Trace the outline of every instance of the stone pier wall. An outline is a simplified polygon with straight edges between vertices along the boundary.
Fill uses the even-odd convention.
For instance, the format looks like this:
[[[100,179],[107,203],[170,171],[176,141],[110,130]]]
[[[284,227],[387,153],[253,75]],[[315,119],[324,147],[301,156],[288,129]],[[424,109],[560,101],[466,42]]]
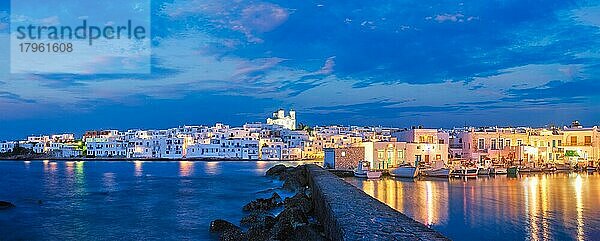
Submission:
[[[410,218],[372,197],[336,176],[316,165],[307,165],[309,184],[312,190],[312,195],[317,218],[324,226],[326,236],[332,240],[428,240],[450,240],[441,234]]]

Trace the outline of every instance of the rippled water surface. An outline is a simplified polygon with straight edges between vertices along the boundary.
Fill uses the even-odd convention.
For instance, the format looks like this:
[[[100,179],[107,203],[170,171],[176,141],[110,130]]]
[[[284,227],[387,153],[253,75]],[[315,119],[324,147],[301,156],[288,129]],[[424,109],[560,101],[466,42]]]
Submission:
[[[374,181],[352,178],[345,179],[377,199],[456,240],[600,240],[600,173],[557,173],[550,174],[524,175],[512,178],[504,176],[469,179],[430,179],[404,180],[388,178]]]
[[[222,218],[238,224],[243,215],[241,208],[244,204],[256,198],[270,196],[273,188],[280,187],[281,183],[264,177],[265,170],[278,163],[272,162],[73,162],[44,162],[40,161],[26,162],[0,161],[0,199],[14,203],[18,207],[7,210],[0,210],[0,240],[209,240],[214,239],[208,232],[210,220]],[[286,163],[294,166],[300,163]]]

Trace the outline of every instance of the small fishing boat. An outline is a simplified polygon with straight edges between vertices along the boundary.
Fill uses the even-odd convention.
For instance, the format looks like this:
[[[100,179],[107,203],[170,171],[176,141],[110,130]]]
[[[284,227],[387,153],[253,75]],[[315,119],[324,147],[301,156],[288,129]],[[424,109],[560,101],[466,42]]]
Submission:
[[[555,167],[557,171],[571,171],[572,169],[572,167],[568,165],[564,164],[557,164],[559,165],[555,165],[557,166]]]
[[[477,177],[478,171],[478,169],[476,168],[458,168],[460,169],[455,169],[451,171],[450,176],[453,177]]]
[[[354,171],[354,175],[355,177],[373,179],[381,178],[382,172],[378,171],[371,171],[369,167],[370,163],[365,161],[361,161],[358,166]]]
[[[503,166],[495,166],[490,169],[490,174],[498,175],[502,175],[507,174],[507,169]]]
[[[496,167],[495,172],[494,174],[498,175],[507,174],[508,172],[507,173],[507,168],[497,168]]]
[[[478,167],[477,175],[489,175],[490,173],[490,168],[480,167],[479,169]]]
[[[389,170],[389,174],[394,177],[407,178],[414,178],[418,176],[419,172],[419,168],[408,165],[404,165],[396,168],[393,168]]]
[[[464,172],[463,176],[468,177],[476,177],[478,174],[478,169],[476,168],[466,168],[465,170],[464,168]]]
[[[507,174],[512,175],[517,175],[519,172],[520,171],[518,167],[514,166],[510,166],[512,167],[507,168]]]
[[[461,177],[463,175],[464,171],[462,168],[458,168],[460,169],[452,169],[450,172],[450,176],[453,177]]]
[[[542,172],[542,168],[535,167],[531,167],[530,170],[530,172]]]
[[[450,169],[446,168],[439,168],[435,169],[431,168],[429,169],[425,169],[420,171],[423,176],[432,177],[441,177],[446,178],[450,176]]]

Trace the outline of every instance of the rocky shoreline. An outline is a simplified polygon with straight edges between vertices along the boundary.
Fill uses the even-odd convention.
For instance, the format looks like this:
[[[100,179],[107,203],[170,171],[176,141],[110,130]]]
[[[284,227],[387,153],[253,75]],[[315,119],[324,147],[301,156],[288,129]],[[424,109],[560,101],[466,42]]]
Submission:
[[[306,166],[302,165],[295,167],[287,167],[283,165],[277,165],[266,171],[266,176],[284,181],[282,188],[289,191],[296,192],[294,196],[283,199],[278,194],[274,192],[270,198],[261,198],[254,200],[242,207],[246,214],[240,221],[240,226],[221,219],[213,220],[210,225],[210,232],[218,236],[221,241],[234,241],[243,240],[251,241],[282,240],[297,241],[304,240],[308,241],[319,240],[329,240],[324,237],[323,227],[316,220],[314,210],[314,206],[308,182]],[[273,211],[284,208],[278,215]]]

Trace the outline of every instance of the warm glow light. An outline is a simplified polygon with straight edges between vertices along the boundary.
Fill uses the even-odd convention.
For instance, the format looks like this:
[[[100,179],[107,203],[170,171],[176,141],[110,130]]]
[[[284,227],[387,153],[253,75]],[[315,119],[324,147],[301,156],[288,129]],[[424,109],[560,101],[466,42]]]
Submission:
[[[142,174],[142,165],[143,161],[136,160],[138,161],[134,161],[135,171],[135,176],[141,176]]]
[[[433,185],[431,181],[426,181],[426,190],[425,188],[426,194],[426,199],[427,217],[427,221],[426,225],[430,226],[433,224],[434,220],[435,213],[437,209],[434,207],[433,192]]]
[[[193,167],[194,163],[189,161],[181,161],[179,162],[180,166],[180,176],[186,177],[191,175],[193,172]]]
[[[577,241],[581,241],[585,240],[584,233],[583,209],[582,191],[583,185],[583,181],[581,175],[577,174],[577,176],[574,183],[575,189],[576,206],[577,218]]]

